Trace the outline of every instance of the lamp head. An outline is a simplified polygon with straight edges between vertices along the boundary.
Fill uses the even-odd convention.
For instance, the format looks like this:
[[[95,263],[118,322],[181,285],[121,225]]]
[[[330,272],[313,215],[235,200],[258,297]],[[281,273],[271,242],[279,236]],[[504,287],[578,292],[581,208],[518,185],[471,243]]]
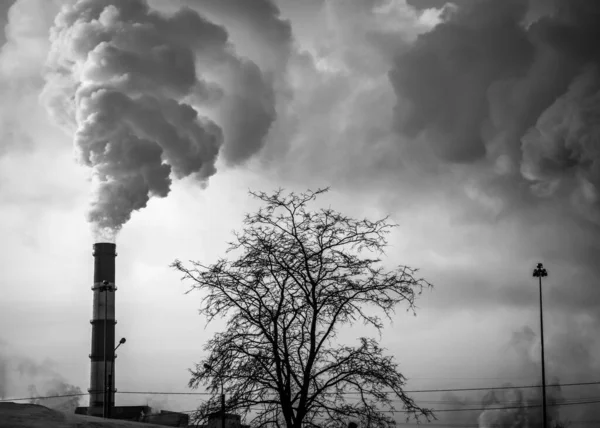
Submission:
[[[124,344],[126,342],[126,338],[121,338],[119,342],[119,344]]]
[[[533,273],[533,277],[544,277],[548,276],[547,271],[543,266],[543,264],[542,263],[538,263],[536,269],[534,269]]]

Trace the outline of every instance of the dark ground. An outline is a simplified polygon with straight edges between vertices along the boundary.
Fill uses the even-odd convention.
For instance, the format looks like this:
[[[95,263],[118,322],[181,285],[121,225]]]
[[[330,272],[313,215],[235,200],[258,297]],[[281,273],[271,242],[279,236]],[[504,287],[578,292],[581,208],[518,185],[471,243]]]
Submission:
[[[67,414],[38,405],[30,404],[20,404],[9,402],[2,402],[0,405],[0,428],[145,428],[156,428],[163,425],[157,425],[133,422],[114,420],[105,420],[101,418],[71,414]]]

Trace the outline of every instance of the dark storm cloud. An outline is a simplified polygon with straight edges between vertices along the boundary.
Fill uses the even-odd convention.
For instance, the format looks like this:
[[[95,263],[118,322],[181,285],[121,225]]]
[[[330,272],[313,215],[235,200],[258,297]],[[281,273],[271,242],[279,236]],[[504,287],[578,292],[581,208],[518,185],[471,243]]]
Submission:
[[[290,54],[293,39],[291,23],[281,17],[280,10],[272,0],[222,0],[218,1],[208,0],[185,0],[185,4],[195,8],[226,27],[233,32],[241,26],[245,30],[246,34],[250,34],[257,45],[261,45],[264,51],[271,51],[266,55],[271,65],[286,61]]]
[[[487,93],[493,82],[518,77],[526,71],[533,57],[533,49],[520,25],[527,11],[526,5],[520,0],[475,2],[471,7],[460,8],[449,21],[439,25],[431,32],[421,35],[411,50],[397,58],[394,69],[390,73],[390,78],[398,97],[401,106],[406,99],[410,104],[406,112],[398,108],[398,126],[401,131],[413,137],[424,131],[429,133],[428,137],[433,140],[440,156],[451,161],[472,161],[485,155],[485,148],[482,139],[482,125],[489,115]]]
[[[399,132],[412,137],[421,135],[435,150],[441,159],[452,162],[473,162],[482,158],[496,163],[503,157],[503,174],[521,173],[538,196],[548,196],[561,189],[580,206],[599,205],[600,171],[599,127],[600,107],[600,51],[596,41],[600,39],[600,2],[562,0],[549,7],[548,2],[517,0],[481,0],[464,4],[445,22],[420,37],[411,49],[398,57],[389,75],[397,95],[396,122]]]
[[[573,197],[576,203],[583,207],[599,208],[600,172],[600,53],[597,42],[600,38],[600,3],[583,0],[561,1],[555,18],[542,19],[531,27],[531,32],[555,50],[557,59],[567,71],[568,84],[563,92],[551,102],[536,120],[535,125],[530,128],[521,139],[523,154],[521,169],[522,174],[534,183],[534,190],[546,195],[556,188],[574,188]]]
[[[538,119],[534,127],[529,130],[522,139],[523,159],[521,170],[525,176],[536,183],[534,190],[542,194],[546,194],[562,184],[568,183],[568,179],[574,180],[577,191],[576,195],[585,203],[600,206],[600,139],[600,80],[596,66],[592,66],[574,80],[566,94],[558,98]]]

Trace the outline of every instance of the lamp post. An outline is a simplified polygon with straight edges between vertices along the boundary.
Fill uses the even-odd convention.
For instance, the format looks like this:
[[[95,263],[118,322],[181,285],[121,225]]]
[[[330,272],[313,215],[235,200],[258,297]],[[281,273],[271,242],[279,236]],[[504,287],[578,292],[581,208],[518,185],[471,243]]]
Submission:
[[[223,387],[223,382],[222,378],[210,365],[206,364],[204,364],[204,368],[207,370],[212,371],[216,374],[220,381],[221,387],[221,428],[225,428],[225,397]]]
[[[108,380],[108,402],[107,406],[108,406],[107,416],[109,419],[112,415],[113,399],[114,390],[113,392],[114,367],[115,360],[117,355],[113,353],[114,357],[111,365],[111,369]],[[126,342],[126,338],[121,338],[119,342],[115,348],[114,347],[114,352],[123,344]]]
[[[543,411],[543,428],[548,428],[547,422],[546,405],[546,392],[545,369],[544,346],[544,339],[543,316],[542,293],[542,277],[547,277],[548,274],[542,263],[538,263],[536,267],[533,272],[533,277],[537,277],[539,280],[540,311],[541,346],[542,387],[542,397],[543,401],[542,405]]]

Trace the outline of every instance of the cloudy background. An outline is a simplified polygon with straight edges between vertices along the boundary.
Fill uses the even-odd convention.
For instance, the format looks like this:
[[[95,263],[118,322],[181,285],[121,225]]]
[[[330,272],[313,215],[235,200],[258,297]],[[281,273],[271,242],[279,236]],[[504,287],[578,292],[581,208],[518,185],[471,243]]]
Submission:
[[[2,238],[0,280],[0,397],[28,397],[33,389],[40,395],[89,388],[92,245],[103,227],[122,227],[117,238],[117,335],[128,340],[118,352],[116,386],[120,392],[187,392],[188,368],[202,357],[202,345],[222,324],[209,325],[196,313],[200,295],[190,294],[169,265],[175,258],[211,262],[223,253],[232,230],[240,225],[244,212],[257,208],[247,190],[333,188],[320,202],[355,216],[390,217],[400,225],[391,237],[386,263],[414,266],[436,287],[422,295],[416,318],[400,309],[381,341],[400,362],[409,390],[524,385],[539,383],[539,314],[537,284],[530,274],[539,260],[550,272],[544,283],[547,378],[570,384],[598,380],[600,304],[600,48],[600,4],[591,0],[463,0],[448,4],[441,0],[171,0],[134,1],[4,0],[0,3],[0,98],[0,234]],[[414,394],[422,405],[439,409],[487,407],[495,399],[485,391]],[[439,426],[484,426],[491,421],[535,419],[535,410],[496,412],[439,412]],[[117,394],[117,404],[152,404],[176,410],[193,410],[201,397]],[[569,386],[550,395],[566,404],[588,397],[600,400],[600,389],[593,386]],[[577,421],[599,421],[598,404],[561,406],[560,417]],[[496,393],[497,403],[536,404],[537,391],[527,389]],[[341,339],[351,342],[358,332],[350,329]]]

